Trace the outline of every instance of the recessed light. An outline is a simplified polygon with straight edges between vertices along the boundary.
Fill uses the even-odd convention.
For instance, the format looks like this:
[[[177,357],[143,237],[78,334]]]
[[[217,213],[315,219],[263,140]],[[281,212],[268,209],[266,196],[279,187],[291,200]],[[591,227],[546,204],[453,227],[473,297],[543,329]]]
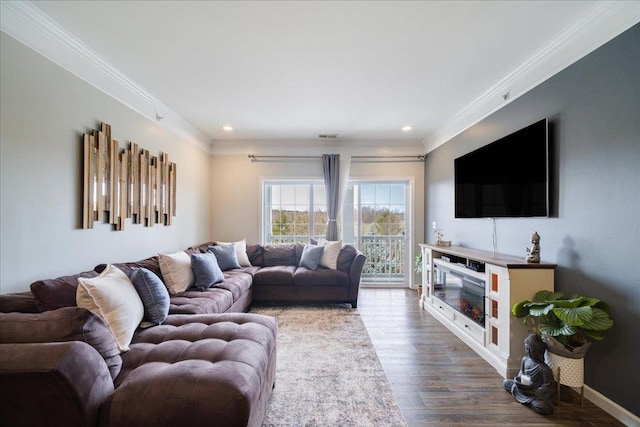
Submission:
[[[233,131],[233,127],[229,126],[230,125],[226,125],[221,128],[226,132],[230,132]]]
[[[412,130],[412,127],[410,126],[405,126],[400,129],[404,132],[408,132]]]

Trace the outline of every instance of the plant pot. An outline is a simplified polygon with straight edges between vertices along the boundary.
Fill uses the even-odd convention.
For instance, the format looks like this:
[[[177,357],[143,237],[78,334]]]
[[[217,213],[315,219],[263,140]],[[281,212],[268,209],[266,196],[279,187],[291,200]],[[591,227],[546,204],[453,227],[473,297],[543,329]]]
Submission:
[[[547,349],[545,352],[545,362],[551,369],[553,373],[554,379],[557,383],[557,388],[558,402],[560,402],[560,385],[565,385],[571,387],[577,387],[581,388],[581,405],[584,401],[584,358],[592,342],[586,342],[582,345],[572,350],[567,349],[562,343],[549,336],[545,336],[544,340],[547,345]]]
[[[547,347],[547,351],[556,355],[571,359],[581,359],[585,357],[587,352],[591,345],[591,342],[587,341],[582,345],[571,350],[566,347],[561,343],[554,338],[547,335],[543,335],[543,339]]]

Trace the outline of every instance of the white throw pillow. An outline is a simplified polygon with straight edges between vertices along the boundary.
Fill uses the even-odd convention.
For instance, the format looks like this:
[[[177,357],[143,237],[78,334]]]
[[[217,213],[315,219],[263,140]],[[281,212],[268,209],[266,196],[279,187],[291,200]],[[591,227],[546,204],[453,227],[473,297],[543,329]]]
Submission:
[[[326,241],[322,242],[323,248],[323,252],[321,260],[319,265],[332,269],[337,269],[337,261],[340,251],[342,247],[342,241],[340,240],[338,241]]]
[[[124,272],[112,265],[108,265],[100,275],[93,278],[78,278],[78,285],[76,295],[76,302],[78,307],[84,308],[103,318],[114,336],[120,351],[128,351],[134,332],[143,319],[144,309],[142,302],[133,284]]]
[[[234,245],[238,262],[241,267],[250,267],[251,264],[246,251],[246,239],[235,242],[226,242],[216,241],[216,245],[228,245],[232,244]]]
[[[178,293],[186,291],[190,286],[194,284],[195,280],[192,269],[190,256],[185,251],[181,251],[171,254],[159,254],[159,265],[166,286],[170,294],[174,295]]]

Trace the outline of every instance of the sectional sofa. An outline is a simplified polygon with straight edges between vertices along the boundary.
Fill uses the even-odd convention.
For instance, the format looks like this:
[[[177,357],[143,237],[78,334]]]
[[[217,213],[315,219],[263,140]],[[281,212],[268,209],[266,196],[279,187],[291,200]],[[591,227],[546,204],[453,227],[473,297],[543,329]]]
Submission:
[[[38,280],[31,285],[31,292],[0,295],[0,425],[72,425],[95,426],[197,425],[257,426],[261,424],[275,379],[277,328],[276,319],[246,312],[252,304],[305,302],[357,304],[358,287],[365,258],[354,246],[340,245],[327,266],[310,256],[304,244],[276,245],[248,245],[243,241],[229,244],[209,242],[170,254],[161,254],[140,261],[98,265],[92,270],[53,279]],[[135,318],[129,334],[121,334],[103,308],[100,291],[110,299],[122,281],[129,281],[139,293],[141,305],[129,304],[136,296],[122,296],[121,304],[133,306],[123,319]],[[196,263],[218,250],[230,254],[230,245],[237,256],[231,264],[223,265],[225,260],[216,256],[221,275],[217,283],[206,285],[209,276],[195,269]],[[188,271],[166,265],[168,260],[186,257],[193,262],[192,278],[186,278]],[[160,315],[161,295],[148,294],[149,283],[169,294]]]

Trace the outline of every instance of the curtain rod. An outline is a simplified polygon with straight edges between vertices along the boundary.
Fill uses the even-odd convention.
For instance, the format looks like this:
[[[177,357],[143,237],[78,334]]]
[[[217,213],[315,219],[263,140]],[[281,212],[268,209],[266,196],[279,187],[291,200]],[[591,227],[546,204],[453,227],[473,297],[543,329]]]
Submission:
[[[417,161],[424,162],[427,156],[426,154],[424,155],[401,155],[395,156],[391,155],[385,156],[351,156],[352,161],[354,159],[358,162],[396,162]],[[248,154],[248,158],[253,162],[264,161],[274,161],[292,159],[321,159],[323,156],[268,156]],[[268,160],[261,160],[266,159]]]

